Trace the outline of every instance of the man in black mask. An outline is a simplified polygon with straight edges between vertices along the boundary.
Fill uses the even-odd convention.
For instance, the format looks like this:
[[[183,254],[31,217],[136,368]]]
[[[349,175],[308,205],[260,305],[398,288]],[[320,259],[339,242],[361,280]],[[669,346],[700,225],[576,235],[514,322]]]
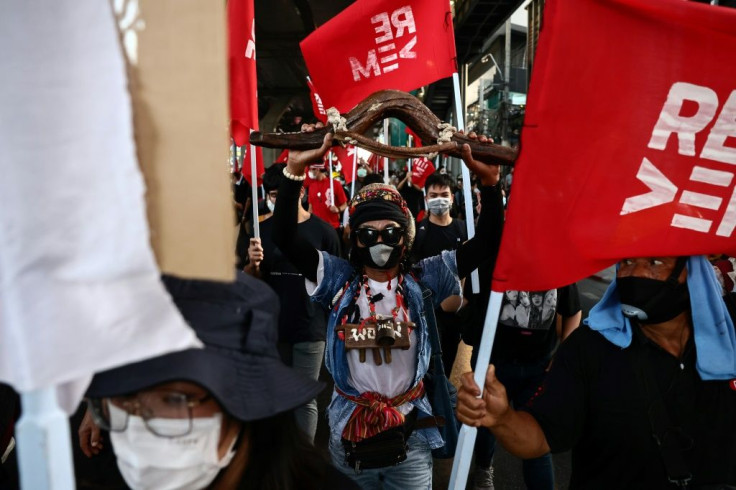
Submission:
[[[465,374],[458,398],[458,418],[468,425],[488,427],[507,450],[524,459],[550,452],[573,451],[570,488],[638,488],[655,489],[678,488],[734,488],[736,477],[736,334],[712,268],[705,257],[651,257],[624,259],[618,265],[617,277],[582,327],[573,332],[560,347],[548,375],[535,396],[526,406],[510,408],[503,385],[496,379],[493,366],[489,369],[482,399],[471,373]]]

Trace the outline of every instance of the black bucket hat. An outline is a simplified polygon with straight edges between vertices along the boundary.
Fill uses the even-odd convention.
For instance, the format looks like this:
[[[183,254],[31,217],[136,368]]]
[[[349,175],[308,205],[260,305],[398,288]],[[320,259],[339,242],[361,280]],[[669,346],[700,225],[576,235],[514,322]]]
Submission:
[[[307,378],[281,362],[276,348],[279,305],[277,296],[266,284],[239,272],[236,281],[231,283],[197,280],[187,280],[165,275],[163,282],[186,321],[205,345],[204,349],[190,349],[161,356],[101,372],[95,375],[87,392],[89,398],[99,398],[128,394],[171,381],[190,381],[207,389],[228,413],[239,420],[248,421],[266,418],[302,405],[316,396],[323,389],[323,384]]]

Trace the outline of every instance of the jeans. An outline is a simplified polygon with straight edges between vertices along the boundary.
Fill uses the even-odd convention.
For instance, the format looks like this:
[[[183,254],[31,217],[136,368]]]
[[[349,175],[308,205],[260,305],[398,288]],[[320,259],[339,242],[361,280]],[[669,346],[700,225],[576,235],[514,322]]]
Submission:
[[[497,379],[505,386],[509,400],[516,407],[522,407],[532,397],[543,380],[546,374],[545,370],[549,362],[547,359],[529,363],[513,362],[505,362],[495,363]],[[551,454],[548,453],[538,458],[522,460],[522,467],[525,484],[529,490],[552,490],[554,486],[554,469]],[[486,468],[490,467],[495,449],[496,439],[488,429],[481,427],[478,431],[475,446],[475,457],[477,466]],[[477,358],[477,349],[474,349],[471,364],[474,368]]]
[[[310,341],[312,342],[286,343],[279,343],[279,353],[284,363],[292,367],[297,371],[314,380],[318,380],[324,354],[325,345],[325,341]],[[318,421],[318,414],[317,401],[316,398],[295,409],[295,415],[297,424],[304,432],[310,441],[314,442]]]
[[[340,471],[355,481],[364,490],[432,490],[432,459],[431,450],[428,443],[414,433],[408,439],[407,459],[398,465],[372,469],[362,470],[358,473],[345,462],[345,450],[339,442],[330,441],[329,450],[333,465]]]

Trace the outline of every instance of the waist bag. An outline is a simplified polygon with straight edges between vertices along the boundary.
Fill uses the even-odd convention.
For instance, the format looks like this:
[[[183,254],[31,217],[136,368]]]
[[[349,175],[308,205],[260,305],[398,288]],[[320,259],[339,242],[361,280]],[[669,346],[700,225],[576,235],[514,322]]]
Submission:
[[[417,415],[416,408],[405,417],[404,425],[391,428],[376,435],[357,442],[350,441],[343,438],[342,442],[345,452],[345,462],[358,472],[363,469],[373,469],[394,466],[407,459],[407,441],[414,428]]]

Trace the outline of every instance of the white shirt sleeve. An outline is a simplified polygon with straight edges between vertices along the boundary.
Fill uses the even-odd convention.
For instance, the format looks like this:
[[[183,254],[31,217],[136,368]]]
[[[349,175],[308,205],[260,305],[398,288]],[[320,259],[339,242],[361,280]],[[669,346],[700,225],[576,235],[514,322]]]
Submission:
[[[309,296],[312,296],[318,288],[322,281],[324,277],[324,260],[322,252],[318,252],[319,258],[317,273],[317,281],[315,282],[308,280],[310,279],[305,278],[305,287],[307,292]]]

